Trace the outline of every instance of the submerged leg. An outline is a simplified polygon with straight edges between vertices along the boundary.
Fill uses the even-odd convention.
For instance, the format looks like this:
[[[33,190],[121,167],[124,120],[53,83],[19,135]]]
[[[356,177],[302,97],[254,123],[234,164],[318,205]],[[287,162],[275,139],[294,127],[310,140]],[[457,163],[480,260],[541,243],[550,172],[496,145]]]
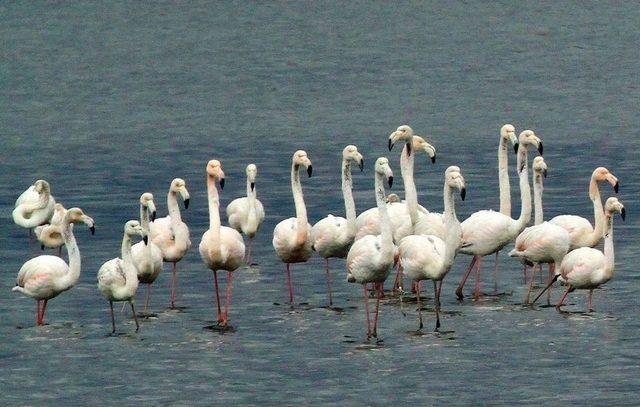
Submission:
[[[419,321],[419,329],[420,331],[423,327],[422,308],[422,307],[420,295],[421,287],[421,281],[417,281],[416,284],[416,295],[418,311]]]
[[[466,281],[474,267],[477,261],[478,257],[474,256],[471,261],[466,272],[465,273],[456,290],[456,295],[459,300],[462,300],[464,297],[462,290],[466,282]]]
[[[147,291],[144,308],[143,312],[146,316],[148,307],[150,301],[151,291],[151,283],[148,283],[147,286]]]
[[[476,280],[474,294],[473,298],[474,300],[478,300],[480,296],[480,275],[481,261],[481,257],[478,256],[476,267]]]
[[[369,298],[368,290],[366,282],[365,284],[363,284],[364,295],[365,311],[366,315],[367,333],[368,340],[371,336],[371,327],[370,318],[368,296]]]
[[[48,302],[48,299],[44,299],[43,302],[41,314],[40,321],[40,325],[44,325],[46,323],[44,323],[46,307]]]
[[[588,299],[588,312],[592,312],[594,311],[592,305],[593,289],[591,289],[589,290]]]
[[[499,251],[497,251],[495,256],[495,260],[494,277],[494,295],[497,295],[498,291],[498,276],[499,272],[498,265],[498,261]]]
[[[36,305],[37,303],[36,320],[36,325],[40,325],[40,321],[41,305],[41,300],[37,300]]]
[[[253,239],[254,238],[250,237],[248,239],[248,247],[246,259],[246,262],[249,267],[251,267],[252,261],[252,243]]]
[[[332,281],[331,274],[329,268],[329,262],[328,258],[325,258],[324,261],[326,275],[327,281],[328,295],[329,307],[333,306],[332,299]]]
[[[224,313],[222,325],[226,326],[228,321],[228,316],[231,303],[231,297],[232,285],[233,273],[229,270],[228,275],[226,293],[225,311]]]
[[[218,323],[222,323],[222,317],[220,301],[219,294],[219,288],[217,275],[217,271],[215,269],[213,272],[214,280],[215,292],[216,296],[217,312],[217,317],[216,319]]]
[[[112,324],[112,334],[115,334],[116,330],[115,321],[115,316],[113,306],[113,301],[109,301],[110,305],[111,316]]]
[[[294,306],[294,297],[293,286],[290,268],[290,263],[286,263],[286,271],[288,288],[289,292],[290,304]]]
[[[436,328],[435,331],[438,331],[440,327],[440,297],[442,286],[442,280],[440,280],[437,284],[437,291],[436,288],[436,283],[434,280],[435,299],[436,324]]]
[[[171,287],[170,301],[170,305],[172,309],[175,308],[176,293],[177,275],[177,263],[173,262],[172,272]]]
[[[374,320],[372,336],[377,338],[377,326],[379,311],[379,306],[382,295],[383,288],[383,283],[375,283],[374,285],[377,289],[377,295],[375,313]]]
[[[139,323],[137,318],[137,314],[136,314],[134,306],[134,302],[130,300],[131,309],[133,314],[134,319],[136,327],[136,330],[134,331],[138,332],[139,330]]]

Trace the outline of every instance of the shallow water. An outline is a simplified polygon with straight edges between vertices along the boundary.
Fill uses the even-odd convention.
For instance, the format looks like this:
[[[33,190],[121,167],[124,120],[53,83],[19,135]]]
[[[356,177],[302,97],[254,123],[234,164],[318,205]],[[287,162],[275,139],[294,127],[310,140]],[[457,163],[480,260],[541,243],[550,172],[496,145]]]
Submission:
[[[64,3],[0,5],[0,105],[0,131],[3,146],[0,179],[0,256],[4,265],[0,285],[1,391],[6,404],[74,404],[99,398],[102,402],[279,404],[316,403],[378,404],[398,399],[426,404],[556,404],[560,403],[633,404],[640,387],[640,342],[637,293],[638,230],[637,125],[640,10],[634,3],[493,4],[359,3],[252,4],[227,2],[211,5]],[[470,259],[461,255],[443,285],[443,333],[434,334],[431,283],[425,284],[426,329],[418,335],[415,304],[405,303],[406,318],[394,304],[382,304],[379,328],[382,344],[365,342],[361,289],[344,281],[343,260],[332,261],[336,304],[343,312],[327,310],[324,276],[319,258],[293,267],[297,301],[307,305],[287,307],[283,267],[271,248],[271,232],[278,221],[294,214],[288,179],[291,153],[305,148],[314,164],[314,177],[302,180],[312,223],[328,213],[343,214],[339,183],[340,153],[345,144],[357,144],[365,157],[366,171],[353,175],[358,211],[374,206],[372,164],[379,155],[388,155],[399,179],[398,151],[386,152],[386,136],[400,124],[407,123],[437,146],[438,162],[417,158],[416,175],[420,202],[431,209],[442,210],[441,177],[447,165],[460,165],[467,182],[467,200],[457,206],[460,219],[481,208],[498,208],[495,154],[499,127],[506,122],[534,130],[544,141],[549,174],[545,184],[545,217],[568,213],[593,217],[586,189],[593,168],[606,165],[620,178],[620,199],[627,207],[627,222],[615,221],[616,277],[594,295],[596,312],[585,315],[586,294],[570,294],[564,316],[551,308],[524,308],[519,305],[524,293],[520,264],[500,255],[499,296],[458,303],[452,291]],[[103,262],[118,255],[123,222],[138,216],[138,196],[145,191],[154,192],[161,216],[166,213],[165,193],[172,177],[185,178],[193,204],[182,216],[191,228],[194,247],[179,265],[178,311],[168,310],[169,266],[154,285],[152,308],[158,317],[142,320],[141,332],[135,335],[129,312],[117,315],[119,336],[110,336],[108,305],[96,289],[96,272]],[[34,327],[35,301],[10,291],[22,262],[41,253],[10,220],[16,196],[38,178],[50,180],[55,197],[66,206],[80,206],[97,221],[97,235],[75,228],[84,263],[80,284],[50,302],[45,327]],[[230,321],[236,330],[222,334],[208,329],[215,317],[211,273],[202,266],[196,247],[208,225],[204,169],[209,158],[221,158],[227,178],[222,204],[244,193],[244,165],[254,161],[260,170],[256,188],[268,214],[254,244],[257,267],[237,273]],[[492,292],[492,258],[484,262],[483,291]],[[520,202],[514,190],[514,215]],[[614,193],[604,184],[603,198]]]

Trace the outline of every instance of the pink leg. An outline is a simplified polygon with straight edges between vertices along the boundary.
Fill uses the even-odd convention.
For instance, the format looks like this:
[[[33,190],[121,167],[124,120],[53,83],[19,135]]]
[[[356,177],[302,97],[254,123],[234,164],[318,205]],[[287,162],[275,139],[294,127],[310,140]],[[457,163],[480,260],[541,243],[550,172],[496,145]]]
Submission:
[[[294,305],[294,296],[292,278],[291,274],[290,265],[288,262],[286,265],[287,282],[289,291],[290,303],[292,305]]]
[[[526,285],[528,275],[527,268],[528,270],[528,266],[525,263],[523,266],[523,281]]]
[[[481,257],[478,257],[476,268],[476,281],[474,293],[474,300],[478,300],[480,296],[480,275],[481,261]]]
[[[462,295],[462,290],[466,282],[466,281],[474,267],[479,257],[475,256],[474,256],[468,267],[468,268],[463,277],[456,290],[456,295],[459,300],[462,300],[464,297],[463,293]]]
[[[371,326],[370,319],[369,306],[368,299],[369,295],[368,292],[367,283],[363,284],[364,295],[365,309],[366,316],[367,330],[367,338],[371,338]]]
[[[436,331],[438,331],[440,327],[440,296],[442,285],[442,279],[437,285],[437,290],[435,293],[435,300],[436,322]],[[436,289],[436,283],[434,280],[434,292]]]
[[[146,314],[150,300],[151,292],[151,285],[149,282],[147,285],[147,293],[146,297],[145,302],[143,313]]]
[[[37,300],[37,304],[36,321],[36,325],[40,325],[40,306],[41,300]]]
[[[396,268],[396,274],[394,282],[394,285],[392,290],[394,293],[403,286],[403,269],[402,264],[398,261]]]
[[[114,311],[113,306],[113,301],[110,301],[110,306],[112,325],[112,334],[114,334],[116,332],[115,319]]]
[[[494,277],[494,294],[497,295],[498,291],[498,274],[499,276],[498,261],[499,251],[497,251],[495,256],[495,260]]]
[[[377,289],[377,296],[375,312],[373,328],[373,332],[372,335],[377,338],[377,325],[379,312],[379,308],[380,300],[382,295],[383,287],[383,283],[375,283],[374,285]]]
[[[556,308],[559,312],[561,307],[563,303],[571,288],[571,286],[568,286],[560,300],[556,306]]]
[[[523,304],[529,304],[530,302],[530,296],[535,278],[535,271],[537,266],[533,265],[532,270],[531,279],[528,285],[528,290],[525,298],[523,302]],[[527,267],[525,264],[524,268],[526,269]]]
[[[46,298],[43,302],[42,310],[41,312],[40,325],[44,325],[44,320],[46,308],[48,301]]]
[[[421,281],[417,281],[416,284],[416,296],[418,309],[419,323],[419,329],[420,331],[423,327],[422,308],[420,295],[421,287]]]
[[[554,277],[555,273],[555,263],[549,263],[548,270],[549,272],[548,281],[547,285],[551,283]],[[551,297],[552,286],[551,284],[547,293],[547,305],[550,305]],[[542,275],[542,265],[540,265],[540,272]]]
[[[253,238],[249,236],[248,241],[248,247],[246,259],[247,265],[250,267],[252,263],[252,242]]]
[[[222,317],[220,301],[219,292],[219,288],[217,275],[217,271],[215,270],[213,271],[215,290],[216,297],[217,311],[217,322],[220,323],[223,321]]]
[[[232,272],[228,272],[228,277],[226,291],[226,295],[225,310],[222,325],[226,326],[228,321],[228,315],[231,303],[231,298],[232,284],[233,274]]]
[[[135,323],[136,327],[136,330],[134,331],[138,332],[139,330],[139,323],[138,321],[136,311],[135,313],[134,303],[130,301],[131,308]]]
[[[328,293],[329,307],[333,306],[332,299],[332,279],[331,274],[329,268],[329,261],[327,257],[324,261],[326,275],[327,281]]]
[[[177,263],[173,261],[172,273],[170,301],[170,305],[172,309],[175,308],[176,293],[177,275]]]

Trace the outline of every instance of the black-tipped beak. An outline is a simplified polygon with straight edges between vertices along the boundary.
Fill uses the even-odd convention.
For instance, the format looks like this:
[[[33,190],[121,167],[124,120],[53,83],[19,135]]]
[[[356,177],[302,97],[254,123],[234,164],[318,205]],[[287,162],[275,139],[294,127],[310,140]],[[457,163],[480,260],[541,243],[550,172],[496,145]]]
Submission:
[[[388,147],[389,151],[391,151],[393,147],[394,144],[390,138],[388,141]]]
[[[253,182],[250,183],[250,188],[252,192],[254,191],[255,187],[255,183]]]
[[[544,169],[543,172],[544,179],[545,178],[547,177],[547,169]]]
[[[188,209],[189,204],[190,200],[189,198],[188,198],[184,200],[184,203],[185,209]]]
[[[539,142],[538,149],[539,154],[542,156],[543,154],[543,143],[541,142]]]
[[[518,151],[519,145],[520,144],[516,143],[513,145],[514,153],[516,153],[517,155]]]
[[[626,216],[626,211],[624,207],[621,210],[621,216],[622,220],[625,220]]]
[[[310,165],[307,167],[307,171],[308,177],[311,177],[313,172],[312,165]]]
[[[412,150],[412,142],[408,142],[406,145],[407,149],[407,155],[410,156],[411,156]]]
[[[393,176],[389,176],[388,178],[388,182],[389,188],[392,188],[393,182]]]
[[[518,173],[521,173],[523,170],[526,164],[524,161],[523,164],[522,162],[519,168]]]
[[[466,197],[466,188],[462,188],[460,192],[461,199],[464,201]]]
[[[436,162],[436,156],[435,154],[432,158],[431,156],[431,160],[432,164]]]
[[[616,182],[616,183],[613,188],[614,188],[615,193],[618,193],[619,189],[619,182]]]
[[[142,239],[145,245],[148,245],[148,237],[146,234]]]
[[[41,245],[41,250],[44,250],[45,248],[44,244]]]
[[[225,182],[225,178],[221,178],[220,181],[220,185],[221,189],[224,189]]]
[[[89,228],[92,235],[95,235],[95,226],[92,226]]]
[[[360,171],[362,172],[364,168],[364,161],[365,160],[361,159],[358,165],[359,165]]]
[[[156,211],[153,211],[151,214],[151,220],[152,222],[155,221],[156,217]]]

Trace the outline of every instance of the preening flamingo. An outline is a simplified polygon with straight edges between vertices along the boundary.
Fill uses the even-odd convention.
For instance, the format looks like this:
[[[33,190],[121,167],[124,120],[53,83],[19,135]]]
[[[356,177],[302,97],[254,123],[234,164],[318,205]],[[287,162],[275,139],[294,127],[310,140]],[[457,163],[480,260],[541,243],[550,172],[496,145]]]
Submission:
[[[62,221],[66,212],[66,210],[62,204],[56,203],[54,206],[54,213],[48,224],[37,226],[34,230],[37,239],[41,244],[41,249],[49,248],[58,249],[58,255],[61,256],[61,250],[64,243],[62,236]]]
[[[15,207],[12,213],[13,221],[18,225],[29,230],[29,237],[31,240],[31,229],[44,224],[48,223],[53,215],[54,211],[55,200],[51,194],[50,186],[48,182],[44,180],[38,180],[21,194],[17,199],[15,203]]]

